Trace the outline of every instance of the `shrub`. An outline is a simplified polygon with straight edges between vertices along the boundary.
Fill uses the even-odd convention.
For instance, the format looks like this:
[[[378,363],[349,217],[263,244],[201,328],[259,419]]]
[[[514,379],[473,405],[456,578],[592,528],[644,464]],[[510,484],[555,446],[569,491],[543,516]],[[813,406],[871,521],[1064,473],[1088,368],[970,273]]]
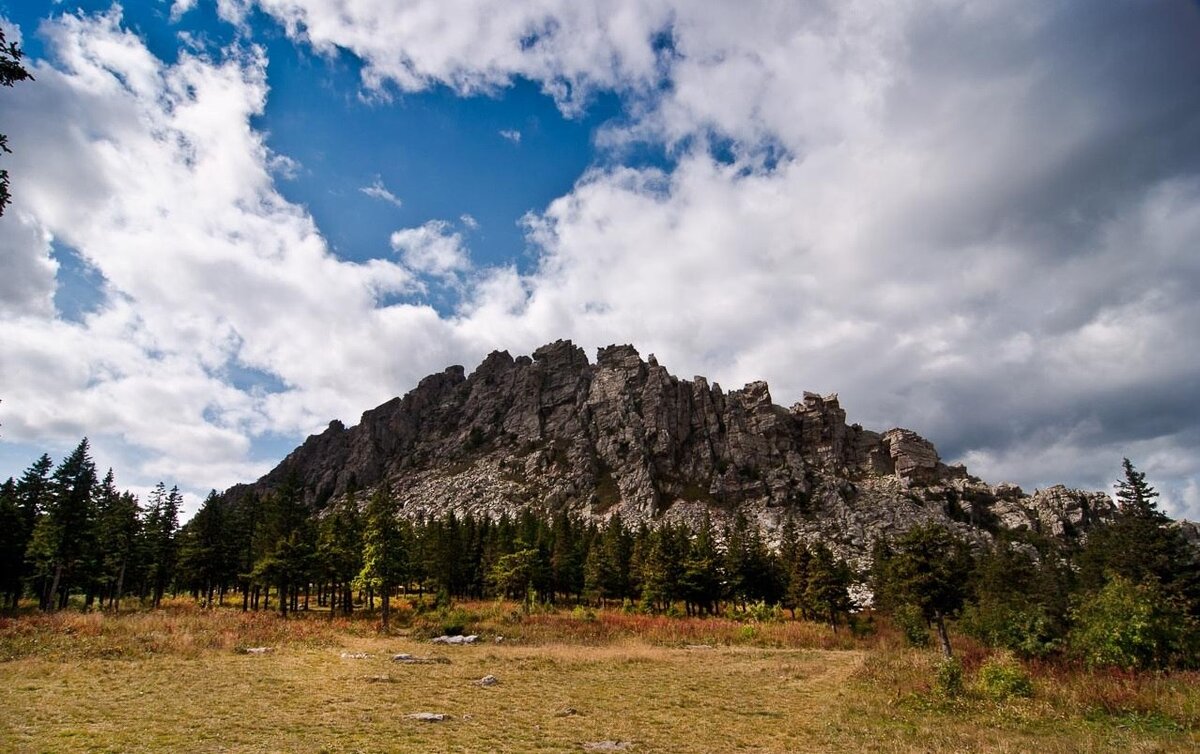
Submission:
[[[760,623],[775,622],[781,620],[783,616],[783,610],[776,605],[767,603],[761,600],[754,603],[747,605],[746,608],[738,613],[737,617],[743,621]]]
[[[1101,590],[1083,601],[1072,613],[1075,624],[1069,636],[1071,651],[1091,666],[1114,666],[1129,670],[1165,667],[1174,664],[1184,664],[1194,659],[1193,634],[1188,617],[1173,609],[1153,585],[1137,584],[1118,576],[1112,578]]]
[[[1043,658],[1060,649],[1062,642],[1055,625],[1042,606],[1019,608],[1007,605],[980,604],[969,606],[959,623],[964,632],[989,646],[1009,650],[1022,657]]]
[[[901,605],[894,611],[893,618],[909,646],[916,647],[925,647],[929,645],[930,639],[928,624],[920,608],[914,605],[905,603]]]
[[[445,607],[438,610],[437,619],[437,625],[441,635],[463,635],[472,618],[465,609],[454,607]]]
[[[938,694],[946,698],[954,698],[960,696],[963,691],[963,667],[961,661],[955,657],[949,657],[940,659],[935,668],[935,688]]]
[[[595,622],[597,619],[597,613],[593,608],[580,605],[572,609],[572,617],[579,621],[588,622]]]
[[[1032,695],[1033,689],[1031,678],[1020,663],[1006,653],[989,658],[981,667],[978,674],[978,689],[984,695],[1001,700],[1016,697],[1028,697]]]

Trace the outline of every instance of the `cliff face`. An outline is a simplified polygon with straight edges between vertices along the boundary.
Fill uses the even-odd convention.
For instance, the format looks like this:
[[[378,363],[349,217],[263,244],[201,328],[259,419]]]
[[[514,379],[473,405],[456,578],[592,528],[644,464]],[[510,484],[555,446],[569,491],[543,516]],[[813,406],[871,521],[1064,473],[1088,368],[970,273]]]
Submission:
[[[1003,527],[1033,529],[1055,536],[1073,537],[1114,510],[1108,495],[1055,487],[1029,495],[1010,485],[989,486],[960,468],[944,465],[932,444],[906,428],[877,433],[849,424],[836,396],[807,395],[790,409],[773,404],[766,382],[755,382],[728,393],[699,376],[688,382],[674,377],[651,356],[644,362],[631,345],[601,348],[595,365],[572,343],[560,340],[536,350],[531,358],[494,351],[468,377],[459,365],[425,378],[412,392],[364,413],[360,424],[348,429],[338,421],[309,439],[255,485],[234,487],[228,494],[273,488],[294,474],[316,507],[350,490],[389,484],[411,514],[451,511],[497,514],[529,505],[605,517],[618,512],[625,520],[696,519],[706,511],[718,520],[739,509],[772,532],[790,512],[807,535],[824,537],[849,554],[866,554],[875,538],[930,519],[947,522],[974,536]]]

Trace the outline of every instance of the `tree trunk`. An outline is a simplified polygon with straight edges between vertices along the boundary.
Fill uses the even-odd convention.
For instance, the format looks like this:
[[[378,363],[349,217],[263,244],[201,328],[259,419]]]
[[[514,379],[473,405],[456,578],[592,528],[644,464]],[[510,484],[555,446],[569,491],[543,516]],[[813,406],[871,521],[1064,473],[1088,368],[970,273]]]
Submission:
[[[56,563],[54,575],[45,600],[43,609],[52,609],[57,598],[57,594],[61,578],[62,568],[61,563]]]
[[[118,613],[120,608],[120,600],[123,593],[123,587],[126,568],[126,563],[123,559],[118,577],[115,593],[110,603],[114,613]]]
[[[382,591],[381,599],[382,603],[382,631],[386,634],[389,629],[390,607],[390,589],[384,588]]]
[[[947,658],[952,658],[952,652],[944,617],[939,611],[935,615],[935,623],[943,654]]]

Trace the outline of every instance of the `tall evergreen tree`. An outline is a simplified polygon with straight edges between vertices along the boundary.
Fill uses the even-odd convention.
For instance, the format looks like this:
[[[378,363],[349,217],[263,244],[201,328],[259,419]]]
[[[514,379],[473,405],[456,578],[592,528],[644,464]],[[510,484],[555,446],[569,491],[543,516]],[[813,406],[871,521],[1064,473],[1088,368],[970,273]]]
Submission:
[[[819,616],[829,624],[836,633],[840,617],[849,615],[851,607],[849,588],[851,581],[851,572],[845,561],[835,557],[831,550],[823,542],[818,542],[812,549],[804,600],[814,614]]]
[[[949,658],[952,653],[946,622],[960,611],[967,595],[968,578],[972,568],[972,558],[967,544],[942,525],[924,524],[913,527],[896,541],[894,553],[883,565],[889,591],[901,602],[915,606],[936,627],[943,652]]]
[[[382,604],[381,629],[385,632],[389,631],[390,609],[390,600],[392,592],[407,580],[409,560],[406,538],[399,517],[399,508],[386,485],[380,485],[370,499],[366,510],[363,534],[363,566],[358,577],[360,583],[371,588],[380,595]]]
[[[164,483],[160,481],[151,494],[148,514],[144,524],[149,566],[149,594],[153,608],[159,607],[166,590],[171,585],[175,570],[177,558],[176,534],[179,528],[178,519],[182,499],[177,486],[167,491]]]
[[[1122,458],[1123,478],[1117,482],[1116,495],[1120,511],[1125,515],[1149,518],[1162,518],[1163,514],[1157,510],[1158,492],[1146,482],[1145,473],[1137,470],[1132,463],[1129,458]]]
[[[363,568],[363,521],[356,494],[352,493],[332,506],[322,521],[318,542],[318,553],[325,574],[331,584],[330,615],[339,610],[348,616],[353,610],[352,584]]]
[[[1117,483],[1118,513],[1113,521],[1092,531],[1077,559],[1080,585],[1086,592],[1099,592],[1113,577],[1121,577],[1135,585],[1144,584],[1152,586],[1176,604],[1177,609],[1194,617],[1200,617],[1200,559],[1181,531],[1157,507],[1155,500],[1159,494],[1146,482],[1144,473],[1138,471],[1126,458],[1123,462],[1124,478]]]
[[[111,468],[103,480],[98,498],[97,530],[98,576],[102,604],[117,610],[127,582],[126,578],[138,553],[138,541],[141,535],[140,509],[136,498],[130,492],[118,493]]]
[[[680,588],[688,613],[714,614],[721,597],[722,587],[722,557],[717,545],[712,523],[706,511],[696,532],[690,539],[688,549],[683,561]]]
[[[10,606],[16,610],[23,588],[23,575],[28,538],[16,490],[17,484],[10,477],[0,488],[0,596],[0,608]]]
[[[71,589],[88,578],[86,559],[94,552],[95,503],[98,481],[87,438],[83,438],[75,450],[56,467],[50,480],[48,505],[45,514],[37,523],[30,545],[31,559],[38,564],[46,580],[40,603],[43,611],[65,606]]]

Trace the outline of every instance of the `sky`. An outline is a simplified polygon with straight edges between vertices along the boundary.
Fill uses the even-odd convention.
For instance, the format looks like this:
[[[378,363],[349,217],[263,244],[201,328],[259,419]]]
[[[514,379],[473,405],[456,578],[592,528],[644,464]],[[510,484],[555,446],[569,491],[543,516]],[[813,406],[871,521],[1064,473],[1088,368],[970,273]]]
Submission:
[[[193,511],[208,490],[255,479],[334,418],[354,425],[361,414],[454,363],[471,370],[492,349],[519,355],[563,337],[587,349],[629,342],[682,378],[702,373],[728,390],[765,378],[776,403],[792,405],[807,391],[838,394],[850,420],[872,429],[911,427],[986,481],[1110,490],[1127,455],[1147,475],[1171,515],[1200,520],[1200,4],[1190,0],[900,0],[744,0],[149,0],[128,3],[0,0],[0,26],[22,45],[35,80],[0,90],[0,126],[14,153],[0,156],[15,198],[0,221],[0,478],[19,474],[44,451],[59,459],[87,435],[97,462],[131,490],[178,484]]]

